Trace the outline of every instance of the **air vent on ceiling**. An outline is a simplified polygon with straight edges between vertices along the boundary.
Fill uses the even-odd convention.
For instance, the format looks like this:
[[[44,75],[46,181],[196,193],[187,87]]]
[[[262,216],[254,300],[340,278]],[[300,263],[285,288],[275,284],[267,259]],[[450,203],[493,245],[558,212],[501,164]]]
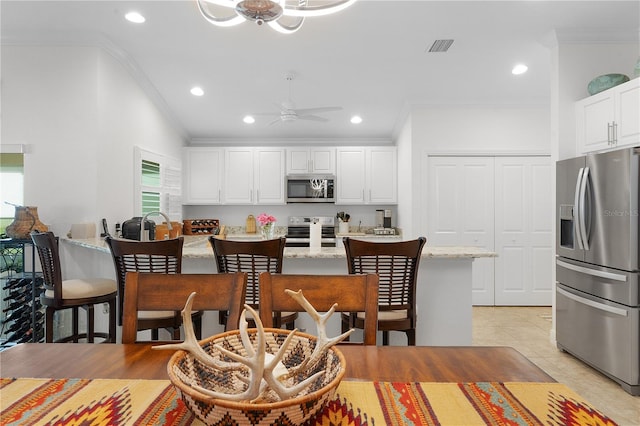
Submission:
[[[450,39],[443,39],[439,40],[435,40],[431,47],[429,48],[428,52],[447,52],[454,40]]]

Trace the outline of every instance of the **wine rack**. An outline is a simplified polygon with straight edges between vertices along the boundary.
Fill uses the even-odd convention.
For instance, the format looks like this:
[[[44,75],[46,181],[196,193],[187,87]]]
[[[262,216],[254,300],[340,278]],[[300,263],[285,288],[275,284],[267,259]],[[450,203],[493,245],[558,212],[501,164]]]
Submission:
[[[203,235],[214,234],[219,227],[219,219],[188,219],[183,221],[183,235]]]
[[[40,294],[44,291],[42,277],[35,272],[35,250],[30,239],[8,239],[0,241],[0,286],[2,297],[2,307],[0,314],[2,321],[0,328],[0,346],[5,347],[19,343],[44,341],[44,315],[40,300]],[[25,247],[31,247],[31,271],[25,271]]]

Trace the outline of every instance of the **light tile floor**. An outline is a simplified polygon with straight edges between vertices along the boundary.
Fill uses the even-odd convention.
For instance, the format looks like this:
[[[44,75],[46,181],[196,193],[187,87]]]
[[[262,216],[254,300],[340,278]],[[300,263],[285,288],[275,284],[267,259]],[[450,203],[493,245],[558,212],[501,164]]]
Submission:
[[[558,350],[551,341],[552,311],[550,307],[473,307],[473,345],[482,346],[510,346],[515,348],[556,380],[567,385],[582,396],[596,408],[619,424],[625,426],[640,426],[640,398],[629,395],[615,382],[568,354]]]

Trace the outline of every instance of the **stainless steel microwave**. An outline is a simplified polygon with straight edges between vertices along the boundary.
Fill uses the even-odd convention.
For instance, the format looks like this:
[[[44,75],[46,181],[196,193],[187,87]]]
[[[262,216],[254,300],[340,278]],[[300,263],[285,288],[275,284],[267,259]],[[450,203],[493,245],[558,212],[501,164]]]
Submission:
[[[335,175],[326,175],[310,174],[308,175],[288,175],[286,179],[287,203],[335,203]]]

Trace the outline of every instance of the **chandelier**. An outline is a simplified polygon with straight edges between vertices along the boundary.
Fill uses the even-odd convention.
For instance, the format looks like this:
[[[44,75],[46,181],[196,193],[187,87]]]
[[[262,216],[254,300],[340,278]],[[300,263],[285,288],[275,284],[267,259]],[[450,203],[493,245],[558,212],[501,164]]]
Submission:
[[[266,22],[274,30],[287,34],[292,33],[300,29],[306,17],[322,16],[338,12],[352,5],[357,0],[344,0],[324,1],[317,5],[310,5],[310,0],[197,0],[198,8],[206,20],[215,25],[224,27],[237,25],[247,20],[256,22],[259,26]],[[223,12],[230,8],[235,12],[222,17],[218,16],[212,12],[211,8],[216,8]],[[280,21],[282,17],[291,17],[292,23]]]

